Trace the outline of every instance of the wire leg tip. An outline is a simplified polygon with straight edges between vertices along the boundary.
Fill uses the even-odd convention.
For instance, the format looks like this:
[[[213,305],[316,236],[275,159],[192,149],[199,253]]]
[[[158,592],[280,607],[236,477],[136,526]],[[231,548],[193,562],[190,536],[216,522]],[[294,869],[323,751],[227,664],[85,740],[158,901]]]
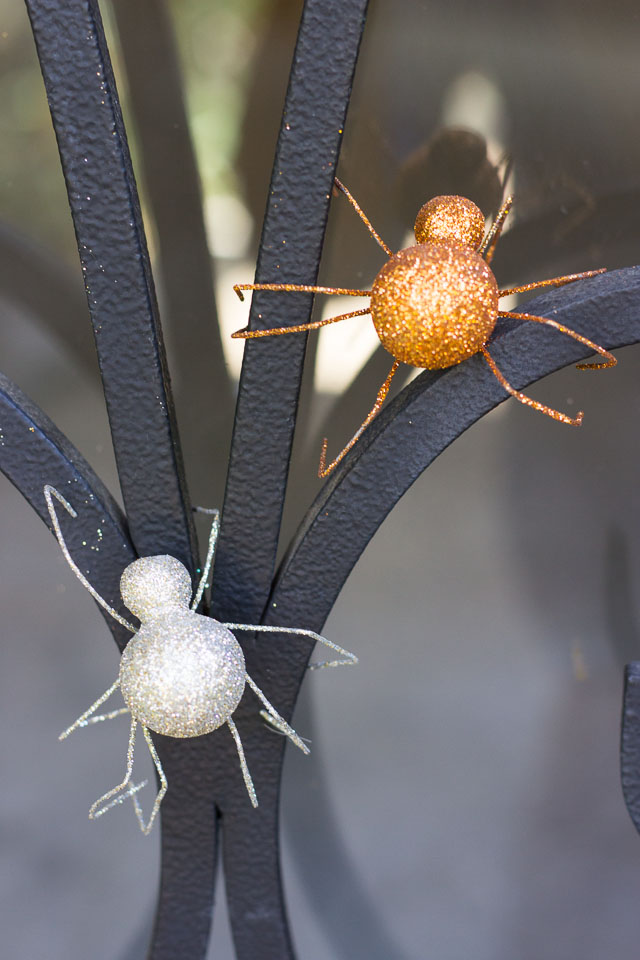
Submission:
[[[326,466],[326,460],[328,445],[328,438],[324,437],[322,443],[319,463],[318,470],[318,477],[321,479],[325,477],[329,471],[327,471]]]

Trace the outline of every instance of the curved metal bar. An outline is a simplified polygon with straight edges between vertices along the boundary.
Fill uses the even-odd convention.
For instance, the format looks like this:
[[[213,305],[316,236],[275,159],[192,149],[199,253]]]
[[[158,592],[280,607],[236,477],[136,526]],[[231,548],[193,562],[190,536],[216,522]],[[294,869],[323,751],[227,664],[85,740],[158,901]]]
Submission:
[[[640,833],[640,663],[634,662],[627,665],[624,675],[624,697],[622,705],[622,729],[620,739],[620,769],[622,784],[622,793],[635,829]]]
[[[302,624],[319,632],[359,555],[395,503],[425,468],[458,436],[507,396],[479,357],[441,373],[425,373],[410,384],[375,420],[359,443],[330,478],[307,515],[279,571],[264,621],[273,624]],[[568,287],[532,301],[528,308],[542,315],[549,315],[613,348],[640,341],[640,268],[631,268]],[[586,355],[586,349],[572,339],[543,330],[536,324],[502,323],[492,345],[492,353],[513,382],[522,387]],[[290,722],[298,687],[303,680],[311,646],[301,641],[274,643],[265,650],[260,639],[245,647],[248,671],[264,670],[263,685],[285,719]],[[234,818],[242,803],[239,784],[230,784],[225,793],[225,856],[249,886],[252,857],[275,847],[276,820],[258,816],[248,825]],[[257,718],[249,716],[239,724],[261,804],[264,781],[278,783],[277,766],[283,758],[282,738],[262,736],[258,743]],[[317,903],[320,914],[330,905]],[[549,429],[565,429],[551,423]]]
[[[304,520],[278,574],[265,619],[268,623],[289,622],[291,617],[319,631],[356,560],[389,511],[422,471],[458,436],[507,396],[479,355],[443,372],[421,374],[376,418],[354,450],[329,479]],[[640,266],[595,277],[527,302],[527,310],[551,317],[614,348],[640,341]],[[589,354],[587,349],[573,340],[531,323],[500,322],[491,344],[492,354],[510,380],[521,388]]]
[[[332,185],[368,0],[307,0],[302,16],[276,152],[256,274],[256,282],[274,282],[284,275],[292,283],[313,284],[317,277]],[[222,621],[257,622],[262,614],[273,575],[306,341],[305,335],[281,338],[275,343],[250,342],[245,349],[215,572],[214,613]],[[279,326],[303,322],[310,314],[313,299],[308,294],[297,297],[253,294],[249,325],[254,329],[276,315]]]
[[[64,4],[50,0],[26,0],[59,148],[77,240],[104,386],[121,486],[132,539],[140,555],[171,553],[193,570],[197,566],[195,538],[185,486],[152,277],[131,161],[97,0],[69,0]]]
[[[116,0],[113,6],[128,83],[128,97],[135,120],[147,195],[155,225],[163,301],[164,328],[175,382],[175,401],[190,491],[196,502],[221,502],[224,479],[224,468],[233,419],[233,398],[217,321],[211,260],[207,242],[199,175],[185,107],[178,53],[166,0]],[[215,477],[216,495],[212,497],[212,483]]]
[[[635,828],[640,834],[640,662],[631,662],[625,670],[620,750],[621,780],[624,799],[630,816]]]
[[[76,449],[37,406],[0,373],[0,468],[50,528],[50,520],[43,493],[44,483],[50,483],[63,493],[78,512],[76,520],[60,510],[59,519],[71,554],[98,592],[122,615],[131,616],[122,603],[118,586],[123,569],[136,557],[121,510]],[[155,925],[155,960],[173,960],[177,956],[193,959],[206,955],[215,877],[217,818],[213,802],[212,765],[208,756],[212,743],[207,737],[185,742],[169,738],[154,737],[170,786],[162,808],[162,855],[164,864],[188,863],[188,869],[182,874],[168,867],[162,871],[158,910]],[[121,651],[131,634],[98,606]]]
[[[7,378],[0,373],[0,469],[23,495],[51,530],[51,523],[43,492],[44,483],[52,484],[66,497],[79,514],[76,519],[70,518],[65,511],[60,511],[60,521],[69,550],[96,590],[123,616],[129,615],[120,598],[119,583],[123,569],[136,558],[121,510],[98,478],[76,449],[40,409]],[[131,634],[98,606],[121,651]]]

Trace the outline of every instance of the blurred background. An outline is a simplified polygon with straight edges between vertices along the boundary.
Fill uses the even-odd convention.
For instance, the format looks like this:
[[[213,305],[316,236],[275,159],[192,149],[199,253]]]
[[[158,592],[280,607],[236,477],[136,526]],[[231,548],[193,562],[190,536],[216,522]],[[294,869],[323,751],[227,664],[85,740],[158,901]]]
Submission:
[[[619,367],[596,376],[565,369],[530,389],[530,395],[562,410],[585,409],[584,426],[573,431],[508,400],[446,450],[400,502],[369,546],[340,597],[324,633],[360,655],[358,669],[309,675],[295,717],[296,728],[312,740],[312,755],[287,755],[282,821],[285,883],[295,943],[304,960],[576,960],[627,960],[640,939],[640,841],[623,806],[617,758],[623,665],[640,656],[636,493],[639,348],[619,350]],[[562,3],[371,0],[338,172],[390,247],[405,246],[417,210],[432,194],[456,192],[472,198],[490,218],[509,189],[517,202],[493,264],[501,286],[601,266],[613,269],[640,261],[639,14],[628,0],[566,0]],[[234,298],[231,284],[251,280],[301,2],[294,0],[120,0],[102,5],[143,202],[193,502],[220,505],[242,347],[227,334],[246,323],[247,307]],[[35,960],[142,958],[156,893],[158,834],[143,838],[127,805],[94,824],[87,820],[88,805],[120,778],[127,739],[125,722],[100,725],[60,745],[56,736],[111,683],[117,672],[117,652],[94,604],[69,571],[53,538],[11,485],[0,477],[0,580],[3,640],[0,650],[1,954]],[[27,14],[19,0],[0,0],[0,344],[2,370],[49,414],[118,496],[117,479],[66,195]],[[316,494],[319,439],[326,431],[336,452],[367,413],[389,366],[365,318],[324,330],[310,344],[282,547]],[[359,287],[382,266],[381,253],[342,196],[332,201],[321,282]],[[221,885],[210,956],[233,960]],[[187,172],[197,163],[201,196]]]

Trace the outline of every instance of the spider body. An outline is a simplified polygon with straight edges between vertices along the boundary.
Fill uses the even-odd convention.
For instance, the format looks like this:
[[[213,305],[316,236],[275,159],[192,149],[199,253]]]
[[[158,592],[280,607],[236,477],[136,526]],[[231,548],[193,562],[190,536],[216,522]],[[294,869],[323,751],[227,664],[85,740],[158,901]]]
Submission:
[[[495,326],[498,315],[498,286],[492,271],[482,257],[470,247],[453,240],[426,242],[401,250],[388,260],[376,277],[372,285],[370,311],[376,331],[384,348],[397,360],[420,368],[441,369],[454,365],[474,355],[485,345]]]
[[[318,475],[326,478],[354,445],[382,406],[400,362],[428,370],[446,369],[480,353],[503,388],[522,403],[566,424],[579,425],[582,421],[582,411],[573,418],[532,399],[512,387],[498,369],[487,347],[498,318],[503,317],[546,324],[575,339],[601,355],[605,362],[578,364],[578,369],[597,369],[614,366],[617,360],[607,350],[550,318],[500,310],[498,301],[502,297],[548,286],[558,286],[605,272],[596,270],[558,277],[507,289],[499,289],[490,266],[501,231],[512,204],[512,198],[507,198],[486,237],[482,211],[471,201],[461,196],[441,196],[433,198],[421,207],[414,224],[416,244],[394,254],[381,238],[347,188],[336,177],[334,186],[343,192],[388,258],[374,280],[371,290],[363,290],[282,283],[238,284],[233,287],[241,300],[244,290],[260,290],[317,293],[370,297],[370,307],[309,323],[269,329],[236,331],[232,337],[247,339],[304,332],[352,317],[370,314],[382,346],[395,358],[390,372],[378,392],[374,406],[351,439],[334,460],[326,464],[327,440],[323,440]]]
[[[245,687],[246,668],[242,648],[231,631],[218,621],[190,610],[191,580],[185,567],[172,556],[154,556],[136,560],[125,569],[121,579],[121,593],[126,606],[141,620],[141,627],[125,648],[120,663],[119,678],[122,695],[132,717],[154,732],[178,738],[198,736],[209,733],[228,722],[241,700]]]

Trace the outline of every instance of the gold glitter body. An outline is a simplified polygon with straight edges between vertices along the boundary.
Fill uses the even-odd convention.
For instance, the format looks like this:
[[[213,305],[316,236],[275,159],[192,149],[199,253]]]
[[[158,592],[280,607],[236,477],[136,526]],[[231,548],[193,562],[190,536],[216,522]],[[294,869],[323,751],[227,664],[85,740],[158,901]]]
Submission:
[[[376,331],[385,349],[396,359],[419,368],[440,369],[454,365],[474,355],[486,343],[494,328],[498,314],[498,287],[492,271],[479,254],[455,241],[448,240],[436,243],[423,243],[400,251],[383,266],[373,283],[370,311]]]
[[[479,248],[482,243],[484,235],[484,216],[475,203],[461,196],[436,196],[422,206],[416,218],[414,229],[416,241],[420,244],[454,240],[475,250]]]

